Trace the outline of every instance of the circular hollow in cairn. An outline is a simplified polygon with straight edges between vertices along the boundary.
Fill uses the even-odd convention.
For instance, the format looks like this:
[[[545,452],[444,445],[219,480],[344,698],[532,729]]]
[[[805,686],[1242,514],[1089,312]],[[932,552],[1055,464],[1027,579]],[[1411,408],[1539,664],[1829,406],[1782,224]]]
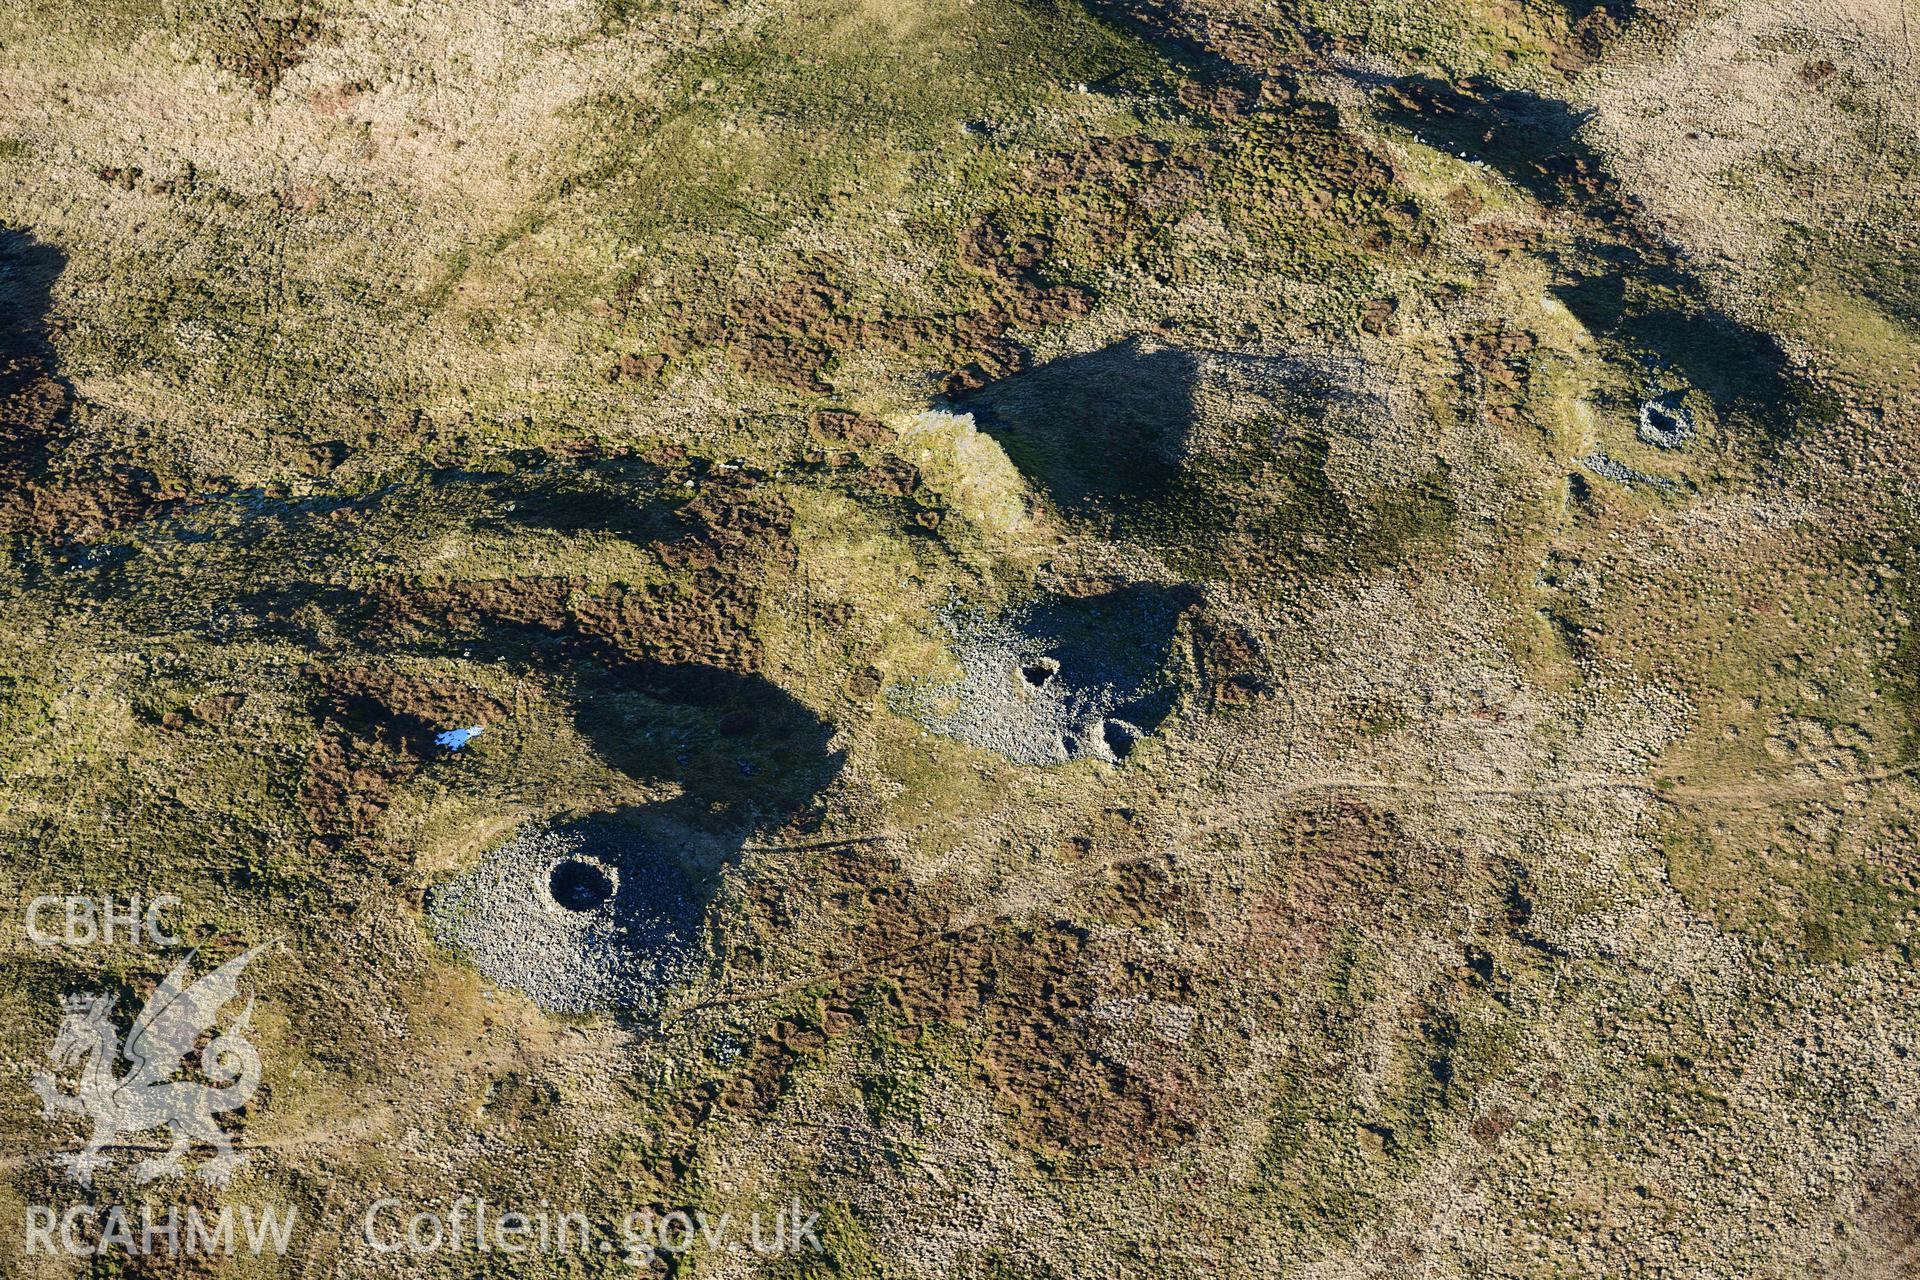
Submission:
[[[1662,449],[1676,449],[1682,446],[1693,433],[1692,423],[1682,403],[1682,397],[1676,393],[1669,393],[1646,400],[1640,408],[1638,435],[1643,441]]]
[[[565,910],[577,912],[591,911],[613,898],[616,886],[613,876],[605,869],[595,863],[569,857],[554,864],[548,874],[548,888],[554,902]]]
[[[1121,718],[1137,738],[1162,722],[1174,705],[1179,687],[1170,663],[1178,621],[1190,598],[1185,587],[1138,583],[1093,596],[1041,596],[988,612],[952,602],[938,614],[959,678],[950,681],[936,674],[900,682],[888,690],[889,705],[935,732],[993,752],[1022,765],[1051,765],[1089,756],[1111,761],[1132,744],[1102,733],[1102,721]]]
[[[1036,689],[1044,688],[1059,674],[1060,664],[1056,659],[1041,657],[1022,661],[1020,665],[1020,676],[1027,685]]]

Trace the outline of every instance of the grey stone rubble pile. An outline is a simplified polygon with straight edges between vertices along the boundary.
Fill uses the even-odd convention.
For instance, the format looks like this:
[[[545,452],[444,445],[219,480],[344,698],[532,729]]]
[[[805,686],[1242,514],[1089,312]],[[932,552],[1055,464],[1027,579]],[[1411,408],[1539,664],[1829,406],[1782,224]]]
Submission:
[[[635,832],[616,825],[586,822],[549,829],[527,829],[483,857],[474,867],[430,893],[427,916],[436,939],[464,955],[493,983],[523,992],[546,1010],[560,1012],[656,1008],[662,992],[685,976],[695,960],[703,911],[681,872]],[[551,885],[554,867],[574,859],[602,871],[614,889],[611,896],[585,909],[573,911],[554,899]]]
[[[1629,467],[1609,457],[1602,452],[1596,450],[1579,459],[1580,463],[1596,474],[1615,483],[1630,486],[1641,485],[1665,489],[1674,487],[1671,480],[1647,474]]]
[[[1669,392],[1649,398],[1642,404],[1639,415],[1638,435],[1641,440],[1661,449],[1672,450],[1681,448],[1693,434],[1693,424],[1682,403],[1681,394]]]
[[[940,614],[960,673],[958,680],[909,682],[888,691],[892,705],[934,732],[986,749],[1022,765],[1049,765],[1087,757],[1111,761],[1123,759],[1162,715],[1172,689],[1159,664],[1164,655],[1164,619],[1133,615],[1116,606],[1104,620],[1109,645],[1086,637],[1086,616],[1075,629],[1060,626],[1059,606],[1043,604],[1012,609],[996,616],[955,606]]]

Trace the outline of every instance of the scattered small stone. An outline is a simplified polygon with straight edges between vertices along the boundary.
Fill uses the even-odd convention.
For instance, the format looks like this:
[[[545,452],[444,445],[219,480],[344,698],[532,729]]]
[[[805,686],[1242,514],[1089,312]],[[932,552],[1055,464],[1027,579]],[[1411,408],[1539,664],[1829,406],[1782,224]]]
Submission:
[[[1579,459],[1580,464],[1601,477],[1626,486],[1649,486],[1664,489],[1674,488],[1673,481],[1638,471],[1612,459],[1602,452],[1597,450]]]
[[[1649,399],[1640,407],[1638,435],[1641,440],[1662,449],[1679,449],[1693,435],[1693,424],[1682,403],[1682,393],[1670,392]]]

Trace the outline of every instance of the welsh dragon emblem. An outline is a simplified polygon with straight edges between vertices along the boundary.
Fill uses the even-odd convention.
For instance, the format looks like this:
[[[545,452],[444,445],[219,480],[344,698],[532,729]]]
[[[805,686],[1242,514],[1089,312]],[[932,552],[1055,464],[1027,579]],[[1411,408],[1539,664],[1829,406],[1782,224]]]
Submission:
[[[199,1072],[207,1082],[177,1079],[195,1045],[214,1028],[222,1008],[237,997],[241,973],[268,943],[248,951],[194,982],[188,976],[194,954],[189,952],[157,988],[133,1022],[123,1052],[112,1016],[115,996],[73,995],[65,1000],[65,1015],[48,1055],[56,1072],[80,1066],[76,1089],[65,1093],[51,1071],[37,1072],[32,1082],[47,1118],[74,1112],[90,1119],[94,1130],[82,1150],[58,1157],[71,1176],[84,1186],[110,1158],[106,1153],[127,1137],[165,1128],[172,1143],[161,1155],[140,1162],[135,1173],[140,1183],[180,1171],[183,1158],[194,1144],[211,1147],[214,1153],[197,1171],[204,1181],[222,1186],[246,1159],[214,1118],[243,1106],[257,1090],[262,1075],[258,1053],[244,1035],[254,1007],[252,1001],[205,1045],[198,1055]],[[120,1073],[122,1052],[129,1066]]]

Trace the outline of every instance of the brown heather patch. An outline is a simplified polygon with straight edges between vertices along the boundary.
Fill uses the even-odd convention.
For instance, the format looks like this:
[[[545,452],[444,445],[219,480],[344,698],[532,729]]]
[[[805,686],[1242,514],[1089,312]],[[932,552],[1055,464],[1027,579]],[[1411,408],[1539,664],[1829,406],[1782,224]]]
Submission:
[[[849,295],[817,271],[779,287],[770,297],[736,301],[720,316],[693,330],[688,344],[719,348],[740,371],[807,395],[825,395],[831,389],[821,375],[841,354],[865,348],[936,357],[972,378],[999,377],[1026,367],[1026,352],[1004,336],[1016,325],[1035,328],[1089,313],[1093,297],[1078,288],[1041,286],[996,275],[988,288],[994,299],[976,310],[931,316],[861,315],[849,310]]]
[[[1270,689],[1257,641],[1249,631],[1237,625],[1213,623],[1202,615],[1195,623],[1195,652],[1202,687],[1210,709],[1248,704],[1264,696]]]
[[[1093,8],[1110,18],[1184,52],[1201,66],[1209,81],[1276,77],[1317,62],[1308,32],[1299,24],[1297,14],[1278,7],[1257,22],[1219,11],[1204,0],[1100,0]]]
[[[977,1041],[976,1065],[1001,1110],[1039,1155],[1051,1159],[1067,1158],[1101,1167],[1144,1167],[1161,1151],[1192,1136],[1206,1116],[1199,1072],[1175,1052],[1157,1054],[1147,1061],[1120,1062],[1104,1049],[1102,1027],[1092,1013],[1105,994],[1089,969],[1097,948],[1087,931],[1064,920],[1018,930],[1002,922],[923,938],[901,953],[884,957],[839,982],[813,1019],[783,1019],[753,1042],[732,1078],[693,1089],[670,1107],[666,1124],[690,1140],[694,1129],[712,1116],[765,1116],[775,1108],[797,1066],[876,1014],[874,999],[885,1009],[883,1034],[912,1044],[936,1027],[959,1031]],[[1164,998],[1189,994],[1183,975],[1145,975],[1143,994]]]
[[[1075,210],[1075,217],[1061,219],[1098,246],[1115,247],[1140,231],[1138,214],[1157,214],[1185,203],[1196,195],[1207,171],[1205,154],[1178,152],[1166,142],[1134,136],[1095,139],[1079,150],[1054,154],[1037,160],[1029,177],[1030,190],[1060,198],[1061,206]],[[1004,259],[1022,272],[1040,264],[1052,241],[1044,238],[1034,241],[1041,254],[1023,264],[1011,253]]]
[[[921,475],[918,468],[898,457],[888,454],[858,477],[860,486],[875,493],[899,497],[909,496],[921,487]]]
[[[1474,394],[1489,419],[1504,425],[1515,425],[1520,420],[1530,362],[1537,343],[1535,336],[1526,330],[1503,325],[1493,330],[1455,336],[1454,350],[1465,371],[1463,385]]]
[[[689,1145],[698,1126],[712,1116],[765,1116],[777,1106],[796,1067],[858,1027],[912,1044],[939,1027],[976,1046],[974,1062],[1002,1112],[1042,1159],[1068,1159],[1101,1167],[1141,1168],[1163,1150],[1190,1137],[1206,1116],[1198,1071],[1170,1046],[1120,1061],[1108,1051],[1097,1005],[1115,995],[1187,1002],[1194,995],[1187,975],[1113,960],[1090,931],[1064,919],[1022,928],[1003,920],[950,928],[946,910],[926,903],[897,876],[897,868],[858,846],[822,851],[818,872],[827,887],[822,906],[844,923],[845,951],[824,960],[841,966],[812,1017],[784,1017],[752,1042],[731,1078],[693,1088],[669,1108],[666,1125]],[[1099,914],[1143,922],[1161,917],[1171,891],[1163,866],[1118,867]],[[750,906],[758,927],[741,931],[744,939],[763,935],[793,909],[772,889]],[[759,954],[749,941],[731,958],[751,963]],[[1120,992],[1099,975],[1119,973]],[[684,1149],[671,1160],[677,1169],[689,1161]]]
[[[1096,139],[1079,150],[1041,157],[1021,182],[1022,195],[1046,197],[1045,225],[1012,230],[1019,217],[1009,208],[979,218],[960,233],[954,261],[981,298],[963,310],[931,315],[862,311],[823,263],[761,295],[734,301],[721,314],[686,329],[666,346],[674,355],[696,346],[716,348],[740,371],[812,397],[830,392],[824,373],[844,352],[876,350],[933,358],[949,368],[942,385],[947,395],[962,394],[1028,368],[1029,352],[1009,336],[1016,329],[1034,330],[1089,315],[1098,298],[1081,285],[1059,282],[1048,268],[1060,255],[1060,239],[1071,233],[1078,251],[1109,259],[1150,238],[1160,223],[1200,194],[1207,162],[1204,152],[1177,153],[1166,143],[1130,137]],[[653,376],[664,365],[652,356],[622,356],[610,377]]]
[[[1090,1015],[1105,993],[1090,971],[1098,950],[1085,929],[1057,920],[1034,928],[979,927],[947,945],[922,949],[889,969],[899,1009],[911,1027],[937,1022],[967,1028],[981,1036],[980,1063],[1003,1111],[1042,1153],[1103,1166],[1143,1167],[1162,1149],[1190,1138],[1205,1116],[1197,1071],[1173,1053],[1160,1055],[1148,1064],[1120,1062],[1104,1051],[1102,1026]],[[1190,994],[1183,974],[1139,972],[1140,995],[1177,1000]]]
[[[506,715],[506,708],[495,699],[467,686],[403,674],[377,666],[317,672],[324,718],[335,721],[359,737],[397,755],[427,756],[435,733],[455,727],[495,724]]]
[[[394,787],[413,777],[421,762],[410,756],[395,755],[383,747],[365,742],[330,722],[325,722],[305,761],[299,791],[299,801],[316,836],[336,840],[370,834],[391,802]]]
[[[1622,23],[1604,6],[1595,6],[1584,14],[1568,28],[1565,37],[1555,44],[1550,60],[1555,69],[1570,77],[1599,61],[1607,45],[1622,31]],[[1622,7],[1629,12],[1633,5],[1628,4]]]
[[[36,354],[0,356],[0,532],[44,539],[69,538],[128,526],[185,495],[164,491],[150,471],[118,464],[103,474],[81,478],[56,473],[56,440],[64,427],[71,403],[69,390],[49,370],[47,360]]]
[[[256,97],[269,97],[285,75],[305,58],[307,49],[321,36],[321,24],[296,0],[288,12],[266,13],[251,5],[210,43],[210,57],[216,66],[245,80]]]
[[[1858,1214],[1866,1237],[1866,1247],[1861,1251],[1860,1266],[1850,1274],[1882,1280],[1912,1280],[1920,1275],[1920,1152],[1911,1150],[1885,1163],[1867,1178]]]
[[[823,410],[811,415],[809,421],[810,431],[821,439],[849,444],[859,447],[878,447],[892,442],[897,434],[882,423],[857,413],[845,411]]]
[[[710,479],[697,497],[678,512],[688,532],[651,548],[674,579],[665,585],[595,587],[580,580],[557,578],[517,578],[430,585],[387,583],[373,591],[373,628],[409,639],[486,632],[505,626],[569,639],[582,654],[616,662],[689,663],[743,673],[758,669],[759,649],[749,631],[759,595],[772,571],[793,567],[792,512],[783,499],[744,474]]]
[[[412,778],[435,750],[434,734],[450,728],[496,723],[507,709],[493,698],[465,686],[411,676],[374,666],[318,672],[320,733],[306,760],[299,792],[300,802],[316,835],[338,838],[370,834],[391,801],[393,788]]]
[[[1241,950],[1252,959],[1296,966],[1325,958],[1339,933],[1348,928],[1372,928],[1432,906],[1461,888],[1459,867],[1447,854],[1409,838],[1396,817],[1351,800],[1339,800],[1293,813],[1276,834],[1288,852],[1284,886],[1256,895],[1242,923]]]

